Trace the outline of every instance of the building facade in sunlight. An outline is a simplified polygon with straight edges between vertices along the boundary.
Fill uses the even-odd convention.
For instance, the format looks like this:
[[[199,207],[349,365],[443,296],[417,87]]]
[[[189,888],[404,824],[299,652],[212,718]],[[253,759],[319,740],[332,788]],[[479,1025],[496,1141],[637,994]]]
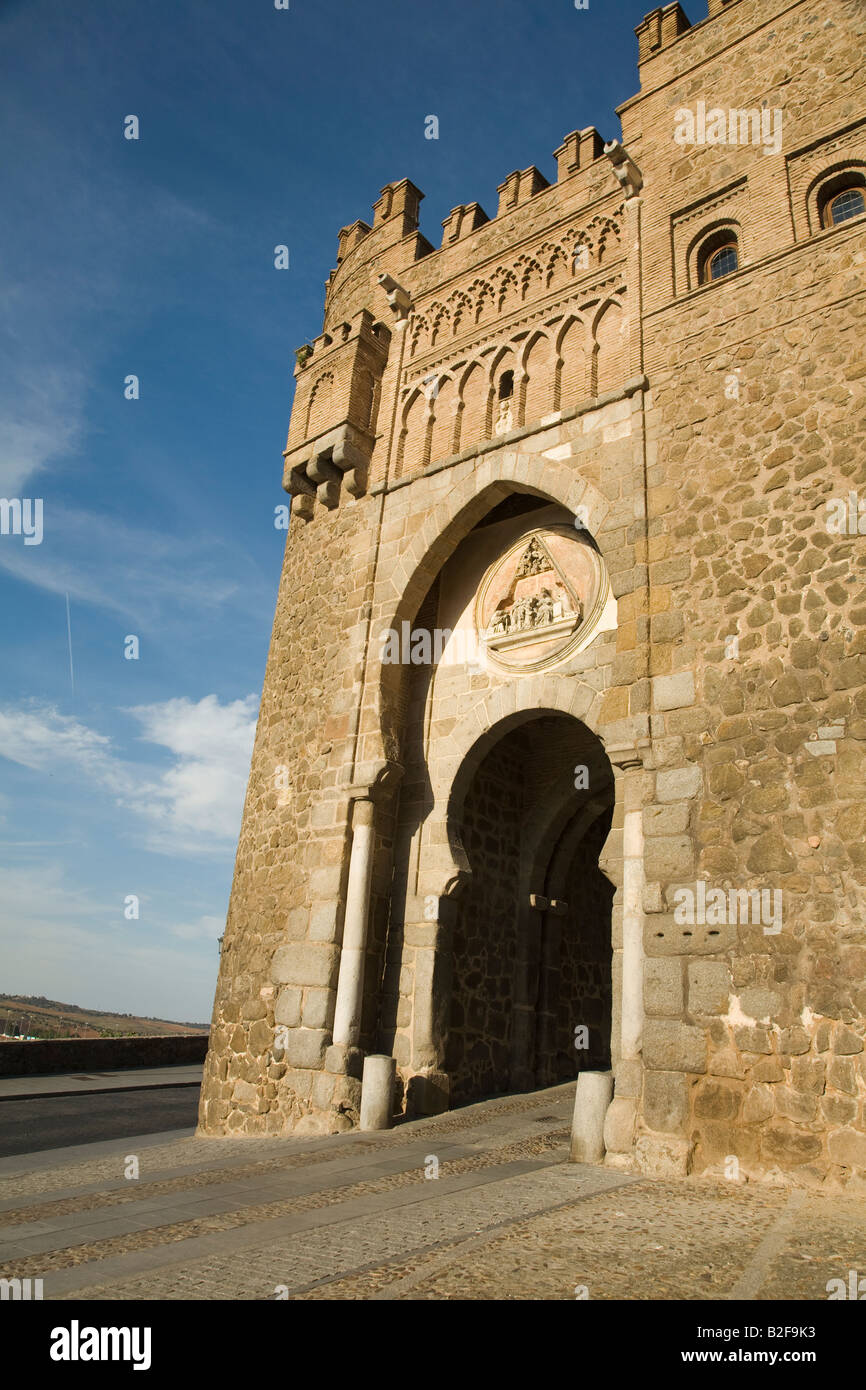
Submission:
[[[450,212],[437,247],[419,229],[420,191],[406,178],[383,189],[372,218],[343,228],[319,337],[299,354],[284,474],[292,514],[223,950],[200,1119],[203,1134],[326,1133],[357,1123],[363,1056],[382,1052],[397,1060],[397,1108],[418,1116],[491,1094],[545,1087],[593,1071],[614,1074],[604,1125],[605,1162],[639,1172],[846,1181],[866,1178],[864,1019],[866,1000],[863,534],[866,530],[863,289],[866,171],[862,6],[855,0],[712,0],[708,16],[691,25],[678,3],[652,11],[637,28],[640,91],[621,106],[622,142],[606,143],[593,127],[564,136],[552,183],[534,166],[506,176],[492,217],[473,201]]]

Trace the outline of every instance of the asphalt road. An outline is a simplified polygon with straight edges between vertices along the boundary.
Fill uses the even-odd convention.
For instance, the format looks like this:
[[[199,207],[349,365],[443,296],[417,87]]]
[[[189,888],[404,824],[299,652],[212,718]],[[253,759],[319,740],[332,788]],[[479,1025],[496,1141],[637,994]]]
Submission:
[[[199,1085],[152,1087],[136,1091],[103,1092],[99,1094],[50,1096],[27,1100],[4,1100],[0,1105],[0,1157],[177,1129],[193,1129],[196,1123],[199,1094]]]

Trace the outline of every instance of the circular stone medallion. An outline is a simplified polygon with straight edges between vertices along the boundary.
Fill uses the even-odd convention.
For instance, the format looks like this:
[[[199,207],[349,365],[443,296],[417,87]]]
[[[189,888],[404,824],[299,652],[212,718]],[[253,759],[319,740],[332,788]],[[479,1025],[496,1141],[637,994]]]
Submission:
[[[509,671],[530,673],[561,662],[583,644],[600,618],[609,594],[609,583],[601,557],[591,544],[566,526],[555,526],[528,532],[491,566],[480,585],[475,604],[475,622],[479,640],[492,666]]]

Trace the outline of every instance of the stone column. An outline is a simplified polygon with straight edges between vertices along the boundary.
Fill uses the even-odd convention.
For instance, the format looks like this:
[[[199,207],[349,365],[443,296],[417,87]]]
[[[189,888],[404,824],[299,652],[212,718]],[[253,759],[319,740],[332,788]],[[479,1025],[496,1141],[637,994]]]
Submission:
[[[583,1071],[578,1077],[576,1089],[570,1149],[570,1162],[599,1163],[604,1159],[605,1148],[603,1135],[605,1118],[613,1092],[613,1074],[608,1071]]]
[[[451,993],[452,935],[457,908],[455,899],[446,895],[413,900],[417,906],[435,904],[435,918],[418,920],[406,924],[406,944],[414,947],[414,1005],[411,1058],[412,1073],[408,1085],[409,1112],[416,1115],[441,1113],[449,1105],[450,1083],[444,1067]]]
[[[614,1025],[611,1041],[611,1053],[615,1079],[614,1097],[607,1109],[604,1124],[604,1141],[607,1165],[632,1168],[635,1126],[642,1088],[643,1068],[641,1052],[644,1020],[643,980],[644,976],[644,932],[643,909],[644,868],[643,807],[646,796],[646,777],[643,766],[643,753],[649,749],[648,737],[644,745],[608,750],[617,777],[617,805],[622,808],[622,855],[619,870],[611,875],[619,885],[620,945],[614,952],[615,976]]]
[[[643,992],[644,955],[643,926],[643,897],[644,875],[643,852],[643,814],[641,806],[629,809],[631,787],[626,779],[626,804],[623,833],[622,1003],[621,1058],[629,1060],[639,1057],[641,1052],[644,1015]]]
[[[632,1060],[640,1056],[643,1026],[644,923],[643,915],[644,861],[643,806],[646,791],[642,748],[632,746],[607,750],[616,774],[616,805],[622,816],[621,847],[618,863],[613,830],[602,853],[605,871],[619,889],[614,909],[620,921],[614,935],[615,981],[614,1017],[612,1021],[611,1054],[614,1068],[620,1060]]]
[[[390,1129],[392,1122],[396,1060],[388,1055],[375,1054],[367,1056],[364,1060],[359,1127],[363,1131]]]
[[[373,863],[374,835],[374,803],[368,799],[358,799],[354,801],[352,823],[353,833],[335,1010],[333,1044],[346,1049],[359,1045],[363,992],[364,959],[366,948]]]

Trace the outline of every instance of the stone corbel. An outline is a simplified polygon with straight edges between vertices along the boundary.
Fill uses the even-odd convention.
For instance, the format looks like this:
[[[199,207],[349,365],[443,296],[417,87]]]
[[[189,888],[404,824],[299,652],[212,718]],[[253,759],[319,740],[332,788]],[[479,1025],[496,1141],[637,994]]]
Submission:
[[[320,503],[330,510],[336,509],[339,504],[340,483],[338,479],[329,478],[320,483],[317,489],[317,497]]]
[[[301,467],[295,466],[290,472],[288,490],[292,498],[291,511],[292,515],[306,522],[312,519],[314,513],[316,493],[316,488],[309,480]]]
[[[329,510],[338,507],[342,474],[331,462],[331,450],[327,449],[312,456],[307,465],[306,471],[308,476],[317,486],[317,498]]]
[[[388,273],[383,273],[378,276],[378,281],[386,294],[389,306],[397,319],[398,324],[403,323],[407,320],[412,307],[411,295]]]
[[[316,487],[308,480],[305,472],[301,466],[296,466],[291,469],[289,480],[289,490],[292,496],[303,495],[315,496]]]
[[[315,504],[315,492],[311,495],[301,493],[293,494],[292,499],[291,514],[306,522],[312,520],[314,514]]]
[[[308,478],[317,485],[330,481],[339,484],[342,475],[338,469],[332,465],[330,456],[331,450],[326,450],[311,457],[307,464],[306,471]]]
[[[332,457],[333,464],[343,474],[347,491],[354,497],[361,497],[366,492],[368,459],[360,449],[344,436],[333,446]]]
[[[639,169],[624,147],[617,141],[612,141],[604,145],[603,152],[611,163],[614,175],[624,190],[627,200],[637,196],[643,185],[643,180]]]
[[[346,472],[345,477],[345,486],[348,493],[353,497],[358,498],[364,495],[367,490],[368,472],[366,463],[362,463]]]

